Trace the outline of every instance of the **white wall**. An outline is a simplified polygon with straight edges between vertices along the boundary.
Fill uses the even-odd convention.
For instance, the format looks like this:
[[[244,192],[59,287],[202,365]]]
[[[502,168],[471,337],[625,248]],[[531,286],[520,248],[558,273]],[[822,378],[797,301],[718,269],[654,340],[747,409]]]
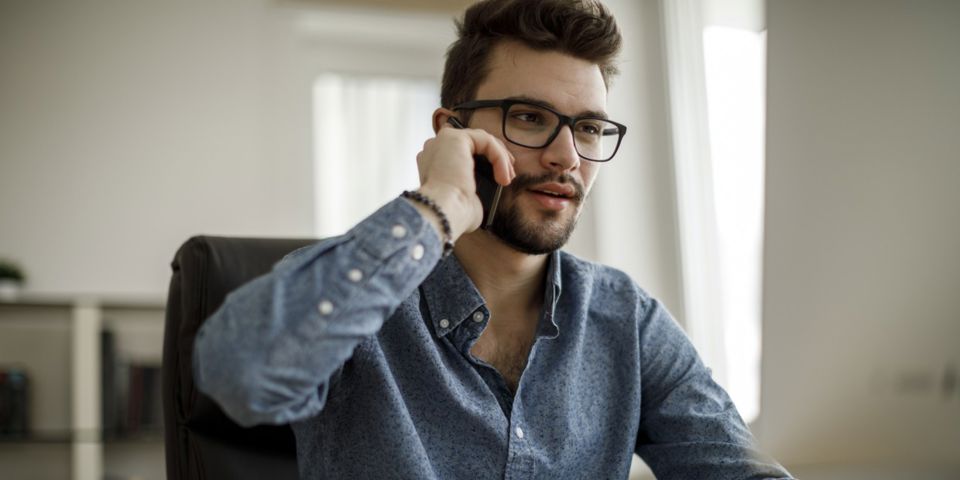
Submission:
[[[331,26],[330,17],[386,29],[410,16],[368,11],[360,19],[342,6],[308,10],[301,5],[258,0],[232,2],[99,2],[87,3],[5,2],[0,5],[0,249],[0,256],[20,261],[29,275],[28,289],[35,293],[97,294],[163,297],[169,277],[169,263],[177,247],[192,234],[290,237],[313,236],[311,98],[313,78],[323,70],[439,76],[444,42],[431,49],[417,49],[418,38],[385,46],[351,44],[349,49],[323,28]],[[424,31],[436,30],[437,19],[429,17],[412,21]],[[443,19],[446,30],[453,30],[448,19]]]
[[[890,0],[787,1],[768,1],[768,123],[762,403],[759,434],[767,449],[786,465],[838,464],[915,465],[954,473],[960,469],[960,391],[957,386],[960,350],[960,172],[960,2],[949,0],[898,1]]]
[[[272,38],[271,20],[258,2],[100,2],[96,3],[6,2],[0,4],[0,201],[0,256],[11,256],[23,263],[30,277],[29,290],[47,293],[113,293],[158,296],[165,291],[171,257],[181,242],[196,233],[243,235],[309,235],[312,211],[308,141],[289,141],[307,136],[309,116],[276,115],[276,99],[285,96],[270,70],[283,56],[274,54],[284,39]]]

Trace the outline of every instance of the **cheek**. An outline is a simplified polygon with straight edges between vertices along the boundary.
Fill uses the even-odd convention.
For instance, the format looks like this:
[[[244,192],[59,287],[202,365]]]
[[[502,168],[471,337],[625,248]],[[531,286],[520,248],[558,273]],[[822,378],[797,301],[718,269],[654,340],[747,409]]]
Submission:
[[[511,143],[504,140],[506,146],[509,151],[515,160],[515,169],[518,174],[539,175],[543,173],[540,164],[540,154],[543,150],[525,148]]]
[[[582,180],[585,188],[588,193],[592,190],[593,185],[599,172],[599,165],[593,162],[582,160],[581,166]]]

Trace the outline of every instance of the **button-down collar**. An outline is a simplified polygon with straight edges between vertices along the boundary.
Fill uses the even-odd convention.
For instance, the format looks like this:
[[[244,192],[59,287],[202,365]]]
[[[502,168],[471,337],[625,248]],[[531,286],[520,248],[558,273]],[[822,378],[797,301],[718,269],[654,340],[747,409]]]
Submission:
[[[435,335],[442,338],[455,329],[465,320],[471,317],[478,311],[489,313],[485,301],[455,256],[451,255],[441,261],[421,286],[430,315]],[[561,290],[560,252],[553,252],[548,259],[548,267],[545,284],[544,309],[537,335],[539,337],[555,338],[560,333],[554,317]]]
[[[455,255],[451,255],[441,260],[421,286],[435,334],[438,338],[445,336],[451,331],[455,329],[476,310],[484,306],[485,302],[473,283],[465,273]]]

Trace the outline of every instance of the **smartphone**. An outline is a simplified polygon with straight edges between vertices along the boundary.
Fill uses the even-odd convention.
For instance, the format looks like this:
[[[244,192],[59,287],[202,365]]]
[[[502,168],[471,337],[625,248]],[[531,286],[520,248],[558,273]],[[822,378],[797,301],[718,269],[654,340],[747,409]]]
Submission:
[[[495,182],[493,172],[492,165],[486,157],[482,155],[474,155],[474,170],[477,194],[480,199],[483,210],[483,217],[480,228],[487,229],[492,225],[496,213],[503,187]],[[449,117],[447,122],[455,128],[460,129],[465,128],[455,117]]]

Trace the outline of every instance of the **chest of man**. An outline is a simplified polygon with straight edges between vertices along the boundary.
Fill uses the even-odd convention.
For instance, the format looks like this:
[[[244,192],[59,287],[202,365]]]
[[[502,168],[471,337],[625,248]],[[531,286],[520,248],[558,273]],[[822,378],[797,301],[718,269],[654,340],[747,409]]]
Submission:
[[[526,366],[533,340],[514,339],[497,341],[491,339],[485,340],[482,336],[469,351],[478,360],[488,364],[497,370],[503,377],[511,392],[516,392],[520,378]]]
[[[528,315],[517,323],[505,323],[498,325],[489,325],[480,336],[469,351],[475,358],[488,364],[497,370],[504,379],[511,392],[516,392],[522,375],[526,367],[535,336],[537,321],[537,314]],[[505,316],[500,316],[495,318],[510,318]]]

